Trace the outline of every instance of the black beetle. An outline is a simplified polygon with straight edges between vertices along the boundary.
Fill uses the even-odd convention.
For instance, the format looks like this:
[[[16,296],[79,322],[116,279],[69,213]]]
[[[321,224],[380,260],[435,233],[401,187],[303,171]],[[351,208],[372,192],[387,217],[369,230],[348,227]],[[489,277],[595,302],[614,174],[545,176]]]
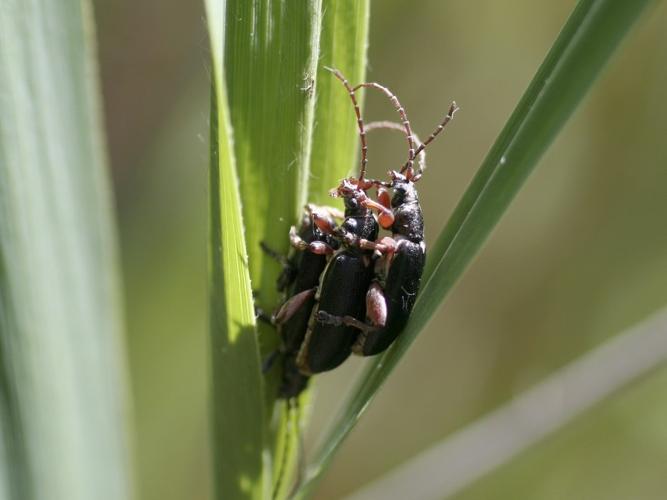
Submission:
[[[335,219],[342,219],[343,215],[340,210],[330,207],[318,207],[309,203],[305,208],[299,227],[292,226],[290,230],[291,249],[287,257],[276,252],[263,242],[261,244],[263,250],[282,264],[283,268],[277,283],[278,291],[283,293],[285,300],[276,312],[268,321],[276,326],[281,340],[281,346],[268,357],[264,364],[264,372],[269,369],[278,355],[282,353],[282,378],[279,388],[278,398],[289,399],[298,396],[307,385],[308,377],[299,373],[296,363],[296,355],[300,349],[308,327],[308,323],[315,303],[315,295],[321,275],[327,265],[327,256],[332,254],[340,245],[337,240],[321,232],[313,222],[312,215],[314,211],[331,224],[335,224]]]
[[[290,232],[290,240],[293,247],[302,252],[292,252],[292,257],[285,263],[283,273],[279,279],[279,287],[286,292],[287,299],[272,318],[272,322],[278,326],[283,342],[283,352],[288,355],[297,351],[296,364],[303,376],[333,369],[345,360],[351,353],[351,347],[358,335],[357,329],[343,325],[326,325],[316,321],[317,311],[323,307],[335,313],[360,319],[365,317],[364,297],[373,275],[372,250],[355,247],[336,249],[339,241],[333,238],[333,228],[361,239],[377,239],[378,223],[370,208],[383,209],[379,204],[371,200],[345,179],[332,194],[344,198],[345,208],[344,221],[340,227],[336,226],[330,209],[317,209],[310,205],[303,219],[299,233],[293,226]],[[364,177],[367,160],[367,150],[364,126],[354,92],[341,74],[333,71],[347,88],[357,117],[361,145],[360,180]],[[286,398],[298,394],[299,380],[296,384],[292,375],[294,366],[285,360],[283,380],[279,395]],[[311,225],[310,217],[317,224]]]
[[[349,246],[344,245],[334,253],[322,274],[315,298],[316,303],[313,309],[308,328],[297,357],[297,365],[303,374],[311,374],[330,370],[341,364],[351,353],[351,348],[359,333],[358,329],[342,324],[326,324],[316,320],[319,310],[326,310],[335,315],[349,316],[358,320],[366,316],[364,298],[374,273],[372,262],[373,250],[364,248],[357,245]],[[349,234],[363,240],[376,240],[379,231],[378,222],[367,201],[365,193],[345,179],[335,192],[336,196],[344,197],[345,206],[345,219],[341,226],[336,227],[315,211],[313,215],[316,225],[327,234],[334,235],[338,232]]]
[[[339,315],[322,308],[318,310],[317,321],[330,326],[345,325],[357,328],[360,333],[352,349],[357,354],[367,356],[377,354],[387,349],[402,331],[407,323],[418,293],[425,261],[424,222],[415,184],[423,174],[421,165],[418,173],[414,173],[414,160],[451,120],[458,109],[456,103],[452,103],[445,118],[427,140],[415,150],[413,136],[404,110],[394,95],[387,89],[378,84],[365,83],[353,88],[366,87],[379,89],[389,96],[402,118],[409,147],[408,160],[400,171],[390,171],[391,182],[360,179],[357,184],[364,191],[374,185],[378,186],[378,199],[382,208],[379,214],[380,226],[392,230],[392,237],[385,237],[375,242],[361,239],[355,234],[337,234],[348,246],[357,245],[362,248],[375,250],[379,257],[375,264],[375,274],[366,296],[366,322],[359,321],[356,317]],[[394,191],[391,197],[384,188],[390,188]]]

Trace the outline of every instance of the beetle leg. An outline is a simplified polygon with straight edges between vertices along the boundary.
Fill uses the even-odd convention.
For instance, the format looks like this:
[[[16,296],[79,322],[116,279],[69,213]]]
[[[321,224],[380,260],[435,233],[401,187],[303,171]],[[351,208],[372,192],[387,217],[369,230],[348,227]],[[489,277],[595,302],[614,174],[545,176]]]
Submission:
[[[374,326],[371,328],[362,329],[351,350],[356,354],[360,355],[364,355],[364,347],[368,334],[374,331],[380,330],[386,326],[387,316],[387,301],[382,286],[377,282],[373,282],[368,291],[366,297],[366,315],[367,319]]]
[[[308,243],[299,236],[295,226],[290,227],[289,235],[290,243],[295,249],[303,251],[307,249]]]
[[[313,213],[325,214],[329,216],[332,221],[336,219],[340,219],[341,220],[345,218],[343,211],[335,207],[329,206],[320,206],[312,204],[307,204],[305,208],[307,213],[312,216]]]
[[[265,374],[271,369],[280,353],[280,349],[277,349],[273,351],[263,360],[262,365],[262,373]]]
[[[391,197],[388,189],[382,186],[378,186],[377,191],[377,196],[378,202],[382,205],[387,209],[391,209]]]
[[[348,326],[356,328],[365,332],[375,330],[379,327],[369,325],[351,316],[338,316],[332,315],[324,311],[320,310],[317,313],[317,321],[323,324],[334,326]]]
[[[329,255],[334,253],[334,249],[325,242],[317,240],[308,243],[298,235],[294,226],[291,226],[289,236],[291,245],[298,250],[302,251],[306,251],[306,250],[319,255]]]
[[[320,255],[330,255],[334,253],[335,249],[326,243],[321,241],[314,241],[309,244],[307,249],[311,252]]]
[[[321,231],[326,234],[330,235],[334,234],[337,228],[331,219],[324,216],[320,213],[314,210],[311,215],[313,222],[317,227]]]
[[[315,295],[317,288],[312,288],[296,294],[286,301],[280,308],[272,319],[272,322],[277,325],[283,324],[287,321],[309,300]]]
[[[261,308],[257,306],[255,306],[255,313],[256,319],[257,319],[263,322],[272,326],[275,326],[273,322],[272,317],[268,314]]]
[[[390,237],[384,237],[378,241],[373,241],[357,237],[351,233],[347,232],[343,237],[344,242],[348,245],[358,247],[367,250],[373,250],[382,256],[387,255],[392,255],[396,250],[396,241]]]
[[[265,253],[286,268],[291,267],[286,256],[272,248],[263,241],[261,241],[260,246],[264,253]]]
[[[366,297],[366,315],[372,324],[380,328],[384,327],[386,325],[387,315],[387,303],[383,288],[377,282],[373,282],[368,291]]]
[[[369,198],[365,198],[361,203],[368,208],[376,209],[378,212],[378,221],[381,226],[385,229],[389,229],[393,224],[395,218],[393,212],[382,204],[375,201]]]

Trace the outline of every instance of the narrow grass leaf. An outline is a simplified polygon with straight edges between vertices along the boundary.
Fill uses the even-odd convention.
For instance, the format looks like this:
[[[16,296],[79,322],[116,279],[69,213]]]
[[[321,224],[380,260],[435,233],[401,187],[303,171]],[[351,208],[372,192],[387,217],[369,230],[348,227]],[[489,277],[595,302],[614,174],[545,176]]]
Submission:
[[[318,453],[309,472],[308,480],[298,493],[302,496],[310,494],[338,448],[421,329],[425,326],[486,239],[542,155],[581,100],[613,52],[650,0],[627,2],[621,0],[580,0],[518,105],[429,254],[422,287],[409,324],[399,340],[383,355],[371,363]]]
[[[130,498],[126,425],[126,395],[116,240],[99,105],[94,33],[90,2],[83,0],[3,0],[0,9],[0,438],[0,496],[4,498],[70,500],[105,499],[114,500]]]
[[[341,71],[352,84],[362,82],[365,76],[368,31],[369,5],[368,0],[322,0],[322,23],[319,64],[317,75],[317,96],[308,196],[308,202],[327,205],[332,203],[327,191],[337,185],[339,180],[352,172],[358,174],[359,159],[359,143],[356,117],[348,95],[341,83],[324,67],[332,67]]]
[[[238,169],[251,277],[254,290],[259,291],[258,302],[268,308],[275,306],[277,297],[275,287],[279,266],[260,249],[260,241],[264,241],[277,250],[287,252],[289,228],[301,213],[306,200],[316,86],[316,72],[320,27],[321,1],[317,0],[293,2],[287,0],[252,2],[245,0],[228,0],[226,4],[226,13],[224,64],[229,100],[230,119],[234,132],[234,150]]]
[[[229,117],[234,133],[233,150],[238,171],[250,275],[256,302],[266,312],[272,312],[279,302],[275,282],[282,267],[260,249],[260,241],[282,254],[287,254],[289,227],[297,221],[306,202],[312,139],[322,7],[321,0],[291,2],[286,0],[251,2],[243,0],[229,0],[224,5],[224,76],[229,98]],[[298,449],[297,433],[289,429],[286,405],[276,404],[277,387],[280,377],[279,362],[275,368],[263,376],[265,384],[263,392],[265,448],[272,459],[272,490],[280,482],[280,490],[272,493],[280,497],[287,492]],[[260,357],[264,359],[279,345],[275,329],[259,324]]]
[[[615,336],[561,368],[508,402],[431,446],[351,495],[345,500],[387,500],[447,498],[454,496],[487,474],[509,462],[609,397],[613,397],[633,383],[647,376],[667,361],[667,309],[663,309]]]
[[[251,290],[237,173],[233,150],[223,64],[224,22],[224,2],[220,0],[207,0],[207,15],[211,45],[213,70],[211,118],[210,217],[210,328],[212,351],[212,406],[214,481],[215,498],[266,498],[269,486],[263,459],[266,445],[264,419],[263,388]]]

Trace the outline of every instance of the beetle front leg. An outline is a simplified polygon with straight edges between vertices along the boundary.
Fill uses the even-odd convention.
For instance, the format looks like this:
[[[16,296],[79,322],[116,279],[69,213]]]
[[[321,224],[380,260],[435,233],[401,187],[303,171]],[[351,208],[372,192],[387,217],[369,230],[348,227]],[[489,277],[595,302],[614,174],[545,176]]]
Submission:
[[[390,229],[394,223],[395,217],[393,211],[389,208],[386,207],[383,203],[374,201],[368,197],[361,202],[363,206],[373,209],[377,210],[378,214],[378,221],[382,228],[386,229]],[[380,200],[384,202],[384,199]]]
[[[364,249],[371,250],[378,252],[382,256],[389,255],[393,255],[397,248],[397,242],[393,238],[386,236],[377,241],[361,240],[361,238],[358,242],[358,246]]]
[[[348,232],[342,236],[343,241],[349,246],[355,246],[365,250],[371,250],[378,253],[381,256],[390,256],[395,253],[397,246],[396,241],[390,237],[384,237],[377,241],[373,241],[361,238],[358,237]]]
[[[334,248],[322,241],[316,240],[309,243],[302,239],[297,232],[295,226],[291,226],[289,236],[291,245],[298,250],[303,251],[308,251],[320,255],[330,255],[334,253]]]

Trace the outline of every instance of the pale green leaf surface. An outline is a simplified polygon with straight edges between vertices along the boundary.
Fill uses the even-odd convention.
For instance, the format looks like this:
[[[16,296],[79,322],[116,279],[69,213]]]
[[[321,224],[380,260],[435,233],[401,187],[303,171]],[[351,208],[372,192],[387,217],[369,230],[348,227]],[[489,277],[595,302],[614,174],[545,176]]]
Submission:
[[[321,4],[320,0],[302,2],[276,1],[249,2],[242,0],[231,0],[224,4],[225,29],[224,34],[224,77],[228,92],[229,118],[234,134],[233,150],[236,161],[245,229],[245,237],[251,281],[257,304],[270,313],[279,302],[275,282],[282,267],[260,249],[261,240],[280,253],[287,253],[289,227],[296,222],[306,201],[309,162],[316,87],[315,77],[319,43]],[[280,371],[277,367],[264,376],[264,423],[269,449],[275,450],[281,427],[273,418],[274,412],[282,407],[275,404]],[[279,344],[275,329],[259,324],[260,353],[264,359]],[[277,456],[274,468],[279,468],[284,458]]]
[[[65,500],[124,499],[131,497],[126,429],[126,395],[115,232],[99,108],[94,33],[89,2],[76,0],[3,0],[0,6],[0,438],[0,498]]]
[[[625,2],[621,0],[582,0],[572,14],[518,105],[429,254],[421,291],[406,330],[390,350],[369,365],[315,458],[306,482],[298,494],[302,496],[311,494],[319,478],[329,465],[336,451],[381,386],[420,331],[427,323],[484,242],[544,152],[581,100],[612,53],[649,1]]]
[[[320,53],[317,77],[317,95],[308,195],[308,202],[324,205],[331,205],[332,201],[328,194],[329,190],[337,186],[339,180],[352,172],[358,175],[359,159],[359,146],[357,122],[353,107],[347,92],[343,86],[326,67],[331,67],[340,70],[352,84],[363,82],[365,76],[369,10],[368,1],[348,0],[323,0],[322,9],[322,29],[320,41]]]
[[[263,381],[260,370],[259,355],[239,193],[224,79],[223,56],[224,30],[224,3],[220,0],[208,0],[207,5],[207,16],[211,41],[213,76],[211,116],[210,221],[210,287],[210,329],[212,350],[212,413],[214,464],[214,489],[216,498],[266,498],[269,486],[263,460],[265,447]]]
[[[275,249],[284,252],[288,249],[288,230],[302,212],[306,199],[316,86],[316,69],[318,50],[321,6],[319,0],[292,2],[286,0],[253,2],[242,0],[231,0],[226,3],[224,70],[229,100],[230,121],[234,132],[234,149],[238,170],[251,278],[254,290],[261,290],[258,302],[268,308],[276,305],[275,283],[280,267],[260,249],[260,241],[264,240]]]

